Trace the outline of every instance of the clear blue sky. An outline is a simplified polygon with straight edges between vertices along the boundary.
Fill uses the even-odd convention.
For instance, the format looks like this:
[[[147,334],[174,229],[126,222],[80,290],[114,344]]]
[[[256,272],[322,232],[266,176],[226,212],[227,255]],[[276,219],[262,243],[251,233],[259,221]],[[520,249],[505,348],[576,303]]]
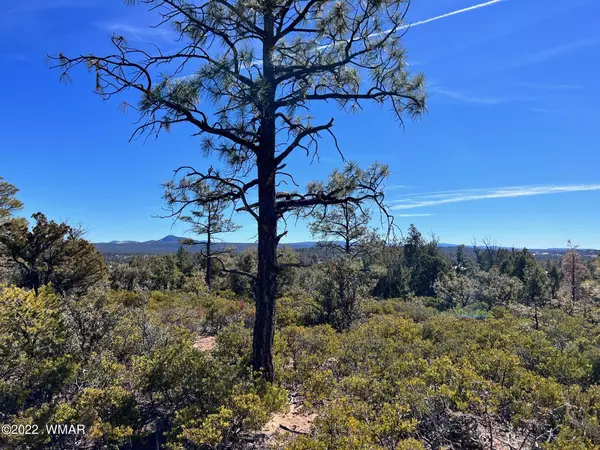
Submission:
[[[434,232],[445,243],[469,243],[474,238],[490,237],[505,246],[563,247],[569,238],[583,247],[600,248],[600,157],[599,118],[600,88],[597,81],[600,70],[600,2],[591,0],[506,0],[412,27],[405,40],[412,66],[426,73],[430,92],[429,111],[419,122],[408,122],[402,130],[385,108],[372,107],[357,115],[336,114],[336,131],[346,157],[366,165],[376,159],[389,164],[392,172],[388,197],[404,230],[412,222],[425,233]],[[25,204],[24,216],[40,210],[52,218],[86,225],[91,241],[158,239],[168,233],[183,234],[183,228],[152,216],[161,213],[161,183],[169,179],[174,168],[187,163],[204,169],[211,163],[201,156],[198,139],[190,137],[188,130],[175,128],[158,140],[128,142],[136,115],[119,113],[117,101],[103,102],[92,93],[93,79],[84,72],[76,72],[72,85],[59,84],[57,72],[47,69],[46,53],[103,53],[112,31],[128,36],[130,40],[168,45],[168,35],[147,28],[150,19],[143,6],[127,7],[119,0],[23,0],[19,3],[4,1],[0,7],[0,79],[3,90],[0,143],[0,174],[21,189],[20,198]],[[407,20],[415,23],[478,4],[482,0],[414,0]],[[340,162],[334,150],[323,147],[321,163],[310,166],[302,156],[293,158],[299,182],[323,178]],[[311,240],[303,226],[291,227],[288,241]],[[255,233],[248,225],[230,240],[249,241]]]

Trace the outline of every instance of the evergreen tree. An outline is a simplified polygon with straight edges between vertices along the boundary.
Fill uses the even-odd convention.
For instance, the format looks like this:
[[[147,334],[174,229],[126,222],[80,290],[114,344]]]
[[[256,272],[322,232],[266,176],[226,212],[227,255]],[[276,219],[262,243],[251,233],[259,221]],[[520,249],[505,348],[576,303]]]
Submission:
[[[58,223],[48,220],[44,214],[37,213],[32,216],[36,223],[30,230],[26,219],[13,219],[1,225],[0,233],[0,242],[6,249],[8,257],[15,263],[21,276],[20,286],[34,289],[37,295],[40,288],[45,285],[51,283],[56,290],[61,293],[82,292],[105,277],[108,272],[102,255],[96,250],[94,246],[82,238],[82,231],[74,228],[64,223]]]
[[[320,246],[333,250],[339,254],[351,257],[356,257],[364,253],[368,249],[367,242],[369,231],[369,222],[371,221],[372,215],[370,211],[359,207],[350,203],[344,203],[330,207],[326,206],[315,209],[312,213],[312,222],[308,225],[313,236],[320,239]]]
[[[502,306],[507,307],[512,303],[519,302],[522,297],[522,292],[523,286],[521,280],[516,277],[501,273],[498,268],[493,268],[488,272],[480,271],[477,277],[480,284],[480,300],[487,304],[489,308],[496,306]]]
[[[212,187],[208,181],[201,181],[189,187],[184,198],[192,203],[191,216],[180,216],[180,220],[192,225],[191,230],[194,234],[207,237],[205,241],[201,243],[204,247],[202,254],[205,258],[205,279],[207,287],[211,291],[213,276],[213,260],[225,251],[215,249],[215,241],[220,241],[218,234],[233,232],[240,228],[224,215],[229,205],[220,194],[217,186]],[[165,196],[169,205],[177,201],[176,195],[177,190],[172,183],[167,183]],[[193,239],[188,243],[195,244]],[[229,270],[224,268],[225,272]]]
[[[562,273],[554,263],[547,272],[549,278],[551,297],[552,299],[556,299],[558,296],[558,294],[562,280]]]
[[[368,227],[373,215],[368,209],[350,202],[346,202],[335,205],[321,205],[311,209],[309,229],[313,235],[322,241],[318,244],[323,248],[331,249],[335,258],[325,263],[323,269],[323,276],[319,289],[322,305],[324,306],[326,321],[340,330],[347,329],[357,316],[361,300],[365,297],[371,283],[369,272],[365,259],[375,252],[378,241],[373,238],[375,232]],[[343,190],[349,185],[344,174],[336,170],[329,176],[327,191]],[[351,192],[341,192],[347,196]],[[382,170],[382,177],[387,174]]]
[[[384,272],[377,282],[372,292],[374,296],[386,299],[393,298],[405,298],[410,292],[410,282],[411,274],[405,260],[404,251],[402,245],[394,244],[386,247],[385,251],[381,252],[379,264],[385,268]]]
[[[464,244],[460,244],[457,248],[455,260],[455,269],[456,273],[460,275],[465,274],[471,273],[473,270],[473,263],[472,259],[466,252],[466,248]]]
[[[509,275],[514,276],[518,278],[523,282],[525,278],[525,269],[535,263],[535,260],[533,256],[527,249],[528,248],[524,248],[518,252],[513,249],[511,256],[511,264],[510,262],[511,269]]]
[[[188,252],[183,244],[181,244],[175,256],[177,266],[180,272],[185,276],[189,276],[192,274],[193,266],[193,262],[189,252]]]
[[[95,72],[96,93],[106,98],[132,91],[142,96],[137,109],[141,112],[141,124],[134,134],[159,133],[185,121],[203,138],[203,150],[222,156],[228,170],[222,171],[211,168],[203,172],[187,167],[175,172],[185,180],[173,205],[175,215],[199,200],[187,201],[183,194],[192,182],[209,181],[218,186],[218,198],[234,204],[237,211],[249,213],[257,222],[258,248],[258,271],[256,279],[256,316],[253,340],[253,369],[272,381],[274,375],[272,352],[278,272],[277,245],[286,232],[277,229],[279,222],[287,216],[320,205],[373,202],[382,208],[381,169],[378,165],[366,171],[352,166],[346,175],[353,183],[340,191],[321,190],[312,185],[304,192],[282,192],[277,187],[291,178],[287,157],[300,151],[318,158],[318,144],[322,135],[333,136],[334,118],[319,123],[309,112],[320,103],[336,102],[346,111],[359,110],[364,102],[387,104],[400,121],[409,116],[420,116],[425,110],[424,76],[410,74],[405,59],[402,30],[408,2],[387,0],[337,1],[208,0],[197,2],[186,0],[138,0],[161,14],[160,26],[174,27],[178,35],[172,44],[161,49],[155,47],[133,48],[123,36],[113,36],[111,40],[115,50],[107,56],[88,54],[77,57],[57,56],[53,58],[66,80],[74,67],[83,66]],[[193,66],[197,72],[182,74]],[[210,194],[206,200],[216,200],[217,196]]]
[[[534,325],[536,330],[539,329],[539,309],[543,308],[546,304],[549,296],[548,289],[548,278],[542,267],[538,264],[534,262],[527,265],[523,271],[524,275],[523,279],[524,287],[524,302],[526,305],[534,308]]]
[[[0,178],[0,226],[10,219],[13,213],[21,209],[22,209],[22,203],[15,197],[18,191],[18,189],[4,180],[1,176]],[[14,275],[14,264],[5,256],[6,251],[0,243],[0,284],[11,279]],[[0,233],[4,232],[0,227]]]
[[[19,190],[7,182],[0,175],[0,225],[6,220],[16,211],[20,210],[23,206],[21,202],[15,197],[18,191]]]
[[[411,225],[404,243],[404,255],[407,266],[411,273],[409,286],[411,291],[418,296],[435,296],[435,284],[443,274],[451,271],[451,265],[447,256],[440,251],[437,238],[433,237],[429,240],[424,239],[422,235],[413,224]]]

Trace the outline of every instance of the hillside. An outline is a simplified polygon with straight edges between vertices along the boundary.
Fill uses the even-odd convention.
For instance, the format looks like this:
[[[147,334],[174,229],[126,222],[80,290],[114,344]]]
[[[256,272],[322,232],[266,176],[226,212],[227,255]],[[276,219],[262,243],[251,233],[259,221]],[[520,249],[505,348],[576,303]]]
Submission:
[[[161,254],[175,253],[184,242],[190,240],[188,238],[169,235],[157,240],[141,241],[113,241],[105,243],[94,243],[95,247],[103,254],[118,254],[122,255],[135,254],[152,254],[156,255]],[[237,251],[241,251],[247,248],[256,246],[255,243],[226,242],[213,244],[216,249],[233,248]],[[314,246],[315,242],[299,242],[297,243],[284,244],[287,246],[295,249],[310,248]],[[184,245],[186,249],[191,253],[199,253],[203,247],[203,241],[195,241],[196,245]]]
[[[184,242],[191,239],[173,235],[169,235],[157,240],[141,241],[113,241],[105,243],[96,243],[92,244],[104,255],[133,255],[137,254],[156,255],[175,253]],[[552,259],[560,257],[569,251],[567,248],[552,248],[548,249],[529,249],[536,259],[541,260]],[[224,242],[213,244],[217,249],[232,248],[238,252],[256,246],[256,243],[240,242]],[[317,242],[306,241],[302,242],[286,243],[281,245],[297,250],[304,249],[313,249],[317,244]],[[455,254],[459,245],[446,243],[439,243],[438,246],[441,251],[451,256]],[[592,258],[597,257],[600,251],[595,249],[578,249],[578,252],[584,257]],[[196,245],[183,245],[191,253],[199,253],[203,248],[203,241],[195,241]],[[473,246],[465,246],[465,252],[471,256],[474,256]]]

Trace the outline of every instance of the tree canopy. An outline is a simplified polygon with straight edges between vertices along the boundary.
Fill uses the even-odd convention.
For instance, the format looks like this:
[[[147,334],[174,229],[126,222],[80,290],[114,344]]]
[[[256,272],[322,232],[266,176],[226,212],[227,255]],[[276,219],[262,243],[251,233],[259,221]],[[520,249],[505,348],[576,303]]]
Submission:
[[[73,228],[65,223],[58,223],[48,220],[44,214],[37,213],[32,216],[36,224],[29,230],[29,225],[25,219],[13,219],[1,225],[0,242],[5,247],[7,255],[15,264],[20,275],[20,286],[33,289],[37,292],[43,286],[51,283],[56,290],[61,293],[80,293],[99,281],[108,274],[103,256],[88,242],[82,238],[82,230]]]
[[[8,218],[16,211],[22,209],[23,205],[19,200],[15,197],[18,191],[18,189],[4,180],[4,178],[0,176],[0,223]]]

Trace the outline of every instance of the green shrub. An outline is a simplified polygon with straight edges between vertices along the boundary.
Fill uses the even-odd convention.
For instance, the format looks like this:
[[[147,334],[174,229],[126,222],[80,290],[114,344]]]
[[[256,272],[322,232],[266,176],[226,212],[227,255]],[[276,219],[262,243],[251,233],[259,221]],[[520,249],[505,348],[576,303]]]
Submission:
[[[249,325],[252,323],[254,315],[254,307],[244,301],[238,300],[231,300],[215,296],[209,296],[202,301],[201,308],[204,313],[204,317],[203,326],[208,333],[216,333],[230,325],[239,322]]]

